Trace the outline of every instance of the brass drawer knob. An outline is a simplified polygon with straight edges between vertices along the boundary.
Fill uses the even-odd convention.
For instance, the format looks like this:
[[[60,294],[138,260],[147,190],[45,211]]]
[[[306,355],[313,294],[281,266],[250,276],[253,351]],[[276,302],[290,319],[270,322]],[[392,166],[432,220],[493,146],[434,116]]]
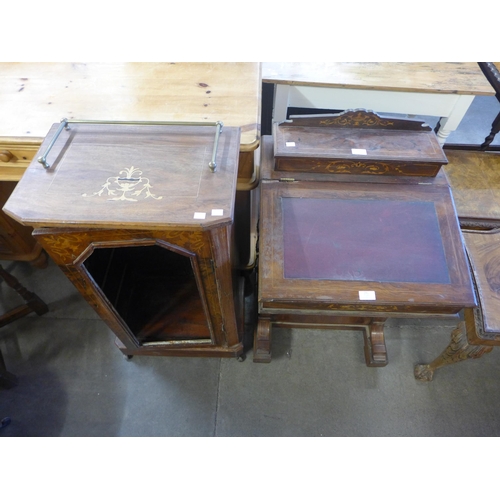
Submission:
[[[14,156],[10,151],[6,150],[2,150],[1,152],[0,150],[0,161],[5,162],[9,162]]]

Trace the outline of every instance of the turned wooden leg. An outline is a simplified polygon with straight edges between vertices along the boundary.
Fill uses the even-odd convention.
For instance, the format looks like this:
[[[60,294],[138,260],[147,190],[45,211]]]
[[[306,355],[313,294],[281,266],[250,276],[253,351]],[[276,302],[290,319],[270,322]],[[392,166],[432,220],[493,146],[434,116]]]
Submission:
[[[8,286],[14,290],[25,300],[26,304],[29,308],[29,312],[34,311],[37,315],[42,315],[48,312],[48,306],[34,293],[27,290],[14,276],[9,273],[0,265],[0,278],[2,278]],[[7,321],[10,322],[11,320]]]
[[[491,143],[494,139],[497,133],[500,132],[500,113],[499,113],[493,122],[490,134],[486,137],[485,141],[481,144],[480,149],[484,150],[488,148]]]
[[[450,343],[446,349],[433,361],[429,364],[416,364],[414,371],[415,379],[423,381],[432,381],[435,370],[447,365],[470,359],[478,358],[491,351],[493,348],[492,346],[470,345],[467,338],[465,322],[461,321],[457,327],[452,333]]]
[[[34,267],[40,269],[44,269],[48,267],[48,258],[47,254],[43,249],[38,256],[34,259],[28,262]]]
[[[271,363],[271,322],[269,318],[259,318],[257,326],[257,330],[255,336],[254,341],[253,362],[264,363]]]
[[[384,325],[387,318],[376,318],[378,319],[373,319],[371,323],[364,332],[364,350],[366,365],[369,367],[382,367],[388,364],[387,352],[384,335]]]

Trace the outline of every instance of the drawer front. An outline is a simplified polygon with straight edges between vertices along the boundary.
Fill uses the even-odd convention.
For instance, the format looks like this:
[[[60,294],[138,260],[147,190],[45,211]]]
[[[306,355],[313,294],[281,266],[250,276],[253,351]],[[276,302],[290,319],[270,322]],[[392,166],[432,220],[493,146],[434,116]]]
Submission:
[[[18,181],[22,176],[29,165],[35,156],[41,145],[41,139],[40,142],[32,141],[28,143],[21,143],[0,141],[0,181]]]

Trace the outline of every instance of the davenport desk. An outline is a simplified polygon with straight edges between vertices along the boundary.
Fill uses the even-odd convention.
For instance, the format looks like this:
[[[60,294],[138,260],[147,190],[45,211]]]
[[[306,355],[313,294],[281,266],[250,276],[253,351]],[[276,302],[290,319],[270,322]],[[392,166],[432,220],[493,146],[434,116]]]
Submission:
[[[262,63],[262,82],[275,84],[274,109],[274,121],[279,122],[286,119],[287,107],[319,108],[341,110],[362,108],[381,113],[397,113],[440,117],[439,128],[437,134],[439,142],[443,144],[450,133],[456,129],[476,95],[495,95],[494,91],[476,63],[350,63],[295,63]]]
[[[240,127],[241,133],[236,216],[243,218],[242,226],[248,227],[250,190],[254,188],[258,181],[254,165],[254,152],[259,147],[261,86],[260,63],[0,63],[0,204],[3,205],[35,155],[52,124],[63,118],[90,120],[221,122],[228,127]],[[41,249],[31,237],[29,228],[22,227],[2,213],[0,217],[0,259],[33,261],[40,256]],[[252,245],[248,240],[247,231],[241,231],[240,238],[244,247],[242,259],[252,265]]]
[[[271,361],[271,332],[273,324],[279,326],[360,330],[364,332],[366,365],[371,366],[386,366],[388,357],[384,339],[384,323],[388,317],[439,317],[455,315],[467,307],[474,307],[476,301],[454,204],[446,177],[440,168],[447,161],[433,131],[406,120],[386,119],[359,110],[335,115],[318,115],[314,117],[296,117],[290,121],[274,125],[274,141],[268,135],[263,138],[262,152],[259,263],[258,322],[254,345],[254,362]]]

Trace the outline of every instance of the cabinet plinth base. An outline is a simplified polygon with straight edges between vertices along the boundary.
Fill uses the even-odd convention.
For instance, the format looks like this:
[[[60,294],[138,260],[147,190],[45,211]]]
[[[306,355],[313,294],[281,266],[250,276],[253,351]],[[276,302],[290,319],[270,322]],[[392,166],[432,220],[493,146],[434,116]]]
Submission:
[[[138,356],[149,356],[206,357],[231,358],[238,358],[242,356],[244,352],[243,344],[238,344],[229,348],[224,348],[215,346],[211,347],[195,347],[191,346],[181,347],[170,347],[165,344],[152,347],[142,346],[135,348],[128,348],[116,337],[115,344],[120,350],[123,355],[127,357]]]

